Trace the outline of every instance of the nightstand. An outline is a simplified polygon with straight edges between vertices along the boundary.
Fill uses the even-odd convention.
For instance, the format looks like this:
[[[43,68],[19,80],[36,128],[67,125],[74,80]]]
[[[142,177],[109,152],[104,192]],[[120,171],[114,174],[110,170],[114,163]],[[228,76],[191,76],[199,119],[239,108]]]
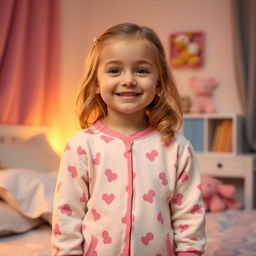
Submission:
[[[217,153],[213,154],[197,154],[202,174],[211,175],[221,179],[221,178],[230,179],[234,179],[230,184],[234,184],[234,180],[238,180],[238,185],[236,184],[237,189],[238,187],[239,195],[236,196],[241,200],[243,205],[245,209],[253,209],[256,205],[256,196],[255,198],[256,190],[256,155],[240,154],[236,155],[228,154],[219,154]]]

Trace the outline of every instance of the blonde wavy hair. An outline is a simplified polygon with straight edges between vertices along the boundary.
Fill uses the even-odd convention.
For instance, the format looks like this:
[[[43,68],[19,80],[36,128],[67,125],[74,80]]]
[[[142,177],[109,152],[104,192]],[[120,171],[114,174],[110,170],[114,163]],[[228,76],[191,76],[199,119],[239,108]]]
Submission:
[[[97,94],[97,70],[99,63],[99,59],[102,47],[104,47],[104,42],[109,39],[112,38],[128,37],[135,36],[148,42],[156,52],[156,61],[159,78],[159,90],[151,104],[147,108],[146,113],[148,116],[150,125],[156,128],[162,134],[164,142],[174,137],[174,129],[180,127],[182,122],[182,114],[180,97],[175,83],[167,62],[164,49],[160,40],[156,33],[150,28],[143,26],[139,26],[132,23],[121,23],[110,28],[98,38],[95,40],[94,45],[90,51],[86,60],[84,74],[81,85],[76,98],[76,111],[82,128],[87,128],[99,120],[107,116],[107,107],[99,94]]]

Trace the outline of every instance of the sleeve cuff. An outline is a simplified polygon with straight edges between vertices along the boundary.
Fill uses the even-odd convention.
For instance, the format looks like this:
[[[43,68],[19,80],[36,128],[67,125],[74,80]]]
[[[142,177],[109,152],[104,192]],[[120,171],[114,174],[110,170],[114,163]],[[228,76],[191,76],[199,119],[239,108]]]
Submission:
[[[202,253],[200,252],[177,252],[177,256],[202,256]]]

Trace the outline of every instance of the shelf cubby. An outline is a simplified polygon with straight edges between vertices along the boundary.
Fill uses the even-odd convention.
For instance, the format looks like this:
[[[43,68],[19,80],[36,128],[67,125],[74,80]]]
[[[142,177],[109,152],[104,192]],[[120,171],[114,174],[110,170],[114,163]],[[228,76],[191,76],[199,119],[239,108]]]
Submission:
[[[190,140],[194,148],[197,153],[219,153],[236,154],[241,153],[241,133],[242,117],[237,114],[184,114],[184,122],[183,126],[182,131],[186,137]]]

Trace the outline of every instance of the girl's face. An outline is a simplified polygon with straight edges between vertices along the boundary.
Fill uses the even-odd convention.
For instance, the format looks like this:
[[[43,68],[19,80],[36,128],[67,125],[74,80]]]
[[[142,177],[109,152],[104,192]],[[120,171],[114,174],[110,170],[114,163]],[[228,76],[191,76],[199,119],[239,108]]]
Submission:
[[[144,116],[146,107],[152,102],[155,96],[158,82],[158,72],[157,70],[155,53],[151,46],[145,41],[136,37],[131,38],[116,38],[105,41],[100,56],[97,74],[98,86],[98,92],[105,103],[106,103],[109,117],[113,114],[118,115],[132,114],[134,117],[139,116]]]

